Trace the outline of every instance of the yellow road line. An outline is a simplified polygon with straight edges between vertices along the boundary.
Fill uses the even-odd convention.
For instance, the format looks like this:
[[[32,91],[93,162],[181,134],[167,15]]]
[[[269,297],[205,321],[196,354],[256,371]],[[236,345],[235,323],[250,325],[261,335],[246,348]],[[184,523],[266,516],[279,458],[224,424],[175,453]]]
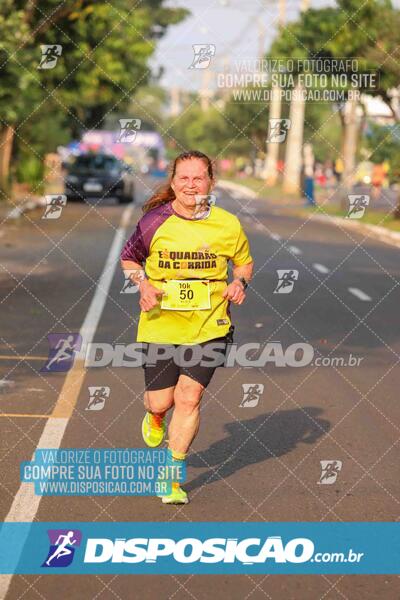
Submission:
[[[83,360],[75,359],[72,369],[67,374],[60,392],[55,406],[51,415],[52,418],[69,418],[72,414],[78,398],[86,373]]]
[[[48,361],[48,356],[41,356],[21,355],[0,355],[0,360],[33,360]]]
[[[0,416],[17,417],[33,417],[53,419],[56,418],[69,418],[72,414],[80,393],[85,377],[87,373],[84,367],[84,361],[80,359],[75,359],[73,366],[70,371],[68,371],[63,383],[63,385],[59,393],[57,401],[51,414],[45,415],[23,414],[0,413]]]
[[[47,414],[29,414],[9,413],[0,413],[0,417],[5,417],[12,418],[16,417],[21,418],[51,418],[51,415]]]

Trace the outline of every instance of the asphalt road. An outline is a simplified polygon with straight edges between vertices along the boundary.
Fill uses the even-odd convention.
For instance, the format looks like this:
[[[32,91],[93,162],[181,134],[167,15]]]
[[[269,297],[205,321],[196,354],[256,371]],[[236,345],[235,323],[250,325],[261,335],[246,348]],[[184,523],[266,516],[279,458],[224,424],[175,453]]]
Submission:
[[[245,305],[232,309],[236,329],[235,342],[279,342],[284,350],[294,343],[309,343],[314,349],[313,363],[303,367],[237,367],[218,369],[203,399],[200,433],[193,444],[189,460],[187,488],[191,501],[186,507],[164,506],[158,498],[134,497],[42,498],[34,519],[45,521],[396,521],[399,514],[399,366],[400,351],[399,312],[399,250],[348,230],[281,214],[265,200],[254,200],[219,190],[217,197],[221,205],[239,216],[249,237],[256,267]],[[40,373],[48,350],[47,335],[51,332],[78,332],[83,324],[125,208],[108,201],[100,206],[69,203],[58,220],[43,220],[39,211],[0,229],[1,266],[0,405],[1,416],[0,505],[2,521],[8,515],[18,490],[20,461],[29,460],[56,405],[66,377],[65,373]],[[161,575],[147,576],[16,576],[12,578],[6,598],[75,598],[208,599],[211,595],[236,600],[269,598],[274,600],[399,599],[400,591],[397,576],[280,575],[190,576]],[[61,447],[141,447],[143,377],[141,368],[106,368],[85,370],[74,410],[67,420]],[[126,344],[134,341],[139,313],[136,294],[120,294],[124,278],[117,267],[93,341]],[[110,386],[110,395],[102,411],[87,411],[89,386]],[[298,277],[290,294],[273,293],[278,284],[277,269],[297,269]],[[322,460],[343,462],[335,484],[320,485]],[[260,384],[265,387],[255,407],[242,407],[243,384]],[[155,182],[145,179],[124,235],[127,239],[141,213],[139,206]],[[315,364],[316,358],[336,357],[348,362],[350,354],[357,359],[358,366],[341,366],[327,359],[324,366]]]

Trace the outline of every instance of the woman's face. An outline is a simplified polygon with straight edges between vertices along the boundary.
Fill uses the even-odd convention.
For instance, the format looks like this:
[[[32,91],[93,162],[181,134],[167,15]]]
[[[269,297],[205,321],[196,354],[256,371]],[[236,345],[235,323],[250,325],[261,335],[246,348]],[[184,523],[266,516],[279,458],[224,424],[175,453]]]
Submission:
[[[201,159],[194,158],[178,161],[175,174],[171,182],[171,186],[175,194],[177,201],[187,208],[192,207],[204,203],[205,199],[204,196],[208,195],[214,183],[210,178],[207,169],[207,164]]]

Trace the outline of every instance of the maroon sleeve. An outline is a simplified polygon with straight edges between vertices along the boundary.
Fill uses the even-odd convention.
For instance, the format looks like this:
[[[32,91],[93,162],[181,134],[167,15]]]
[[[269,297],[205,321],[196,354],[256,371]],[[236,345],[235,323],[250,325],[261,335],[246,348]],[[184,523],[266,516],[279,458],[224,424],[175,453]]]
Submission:
[[[139,264],[142,264],[148,256],[148,250],[145,245],[140,225],[140,222],[136,228],[136,229],[132,235],[128,240],[123,248],[120,256],[121,260],[130,260]]]
[[[133,234],[126,243],[120,255],[121,260],[131,260],[139,264],[143,263],[149,255],[151,242],[156,231],[167,219],[173,215],[173,210],[170,202],[159,206],[144,215],[140,220]]]

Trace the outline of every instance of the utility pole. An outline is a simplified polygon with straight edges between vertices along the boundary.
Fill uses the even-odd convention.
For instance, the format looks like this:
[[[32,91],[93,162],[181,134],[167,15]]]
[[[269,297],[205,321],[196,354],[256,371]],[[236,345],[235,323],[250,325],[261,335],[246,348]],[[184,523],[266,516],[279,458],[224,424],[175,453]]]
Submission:
[[[301,172],[303,161],[303,138],[305,110],[305,100],[301,93],[305,92],[303,88],[298,82],[293,90],[294,96],[291,101],[290,114],[291,125],[287,139],[285,151],[285,166],[283,182],[283,192],[296,194],[300,192],[301,182]],[[310,0],[301,0],[300,7],[301,12],[307,11],[310,6]]]
[[[264,58],[265,45],[266,29],[262,16],[260,16],[258,20],[258,57],[260,61]]]
[[[200,105],[202,111],[207,111],[210,107],[210,100],[213,94],[210,87],[211,81],[211,74],[208,68],[203,70],[202,77],[202,87],[200,91]]]
[[[267,154],[265,162],[264,175],[266,184],[268,187],[272,187],[276,185],[278,178],[278,173],[279,143],[270,139],[267,143]],[[271,94],[269,116],[269,120],[281,118],[281,106],[282,102],[281,97],[281,88],[277,85],[273,85],[271,89]],[[286,18],[286,0],[279,0],[278,11],[278,27],[280,31],[285,26]],[[268,126],[268,131],[271,129]]]
[[[170,116],[175,117],[179,115],[181,111],[180,93],[180,89],[176,87],[172,87],[170,93]]]
[[[279,10],[279,19],[278,23],[280,28],[285,26],[286,20],[286,0],[279,0],[278,8]]]

